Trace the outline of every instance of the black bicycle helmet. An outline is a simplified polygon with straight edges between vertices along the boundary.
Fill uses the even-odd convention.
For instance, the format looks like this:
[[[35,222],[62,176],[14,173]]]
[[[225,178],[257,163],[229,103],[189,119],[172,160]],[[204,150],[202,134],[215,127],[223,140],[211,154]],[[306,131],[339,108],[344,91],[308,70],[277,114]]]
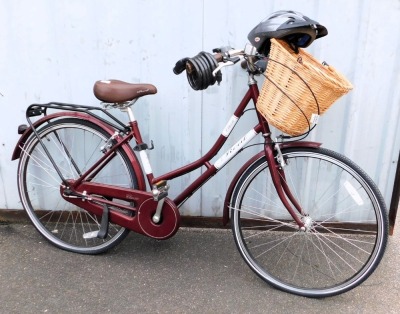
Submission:
[[[273,38],[286,40],[291,46],[295,50],[302,48],[308,47],[314,40],[327,35],[328,33],[327,29],[317,22],[305,16],[301,13],[294,11],[278,11],[273,13],[262,21],[249,33],[248,38],[252,45],[256,48],[258,52],[267,55],[270,48],[270,39]]]

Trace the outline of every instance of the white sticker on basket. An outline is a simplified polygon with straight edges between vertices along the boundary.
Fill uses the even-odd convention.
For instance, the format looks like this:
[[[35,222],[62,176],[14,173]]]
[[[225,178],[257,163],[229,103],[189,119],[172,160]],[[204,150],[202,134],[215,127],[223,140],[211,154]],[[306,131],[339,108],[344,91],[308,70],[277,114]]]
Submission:
[[[318,123],[319,119],[320,116],[317,114],[315,114],[313,113],[310,120],[311,124],[317,125],[316,124]]]
[[[344,183],[344,185],[346,189],[355,202],[360,206],[364,204],[364,203],[360,195],[354,187],[350,182],[346,180]]]

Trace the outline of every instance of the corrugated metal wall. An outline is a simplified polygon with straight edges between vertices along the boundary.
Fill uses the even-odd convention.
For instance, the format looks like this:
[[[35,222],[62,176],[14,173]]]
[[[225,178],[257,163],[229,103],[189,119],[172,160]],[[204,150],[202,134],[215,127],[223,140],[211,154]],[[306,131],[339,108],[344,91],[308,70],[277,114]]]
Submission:
[[[251,2],[198,0],[140,1],[66,0],[62,1],[40,0],[0,0],[0,209],[21,209],[16,184],[17,162],[11,162],[10,158],[18,136],[16,132],[18,125],[25,122],[25,107],[31,103],[57,101],[94,105],[98,104],[92,93],[93,82],[99,79],[116,78],[133,82],[148,82],[158,86],[159,94],[141,99],[135,106],[146,140],[154,140],[156,149],[149,153],[156,174],[161,174],[195,160],[209,149],[222,130],[236,105],[247,88],[246,74],[239,66],[223,70],[223,81],[220,87],[214,86],[203,92],[196,92],[190,88],[184,75],[176,76],[170,71],[178,59],[220,46],[244,47],[248,33],[257,23],[271,12],[282,9],[297,10],[319,21],[329,29],[329,36],[315,42],[309,49],[315,56],[335,66],[353,82],[356,89],[337,103],[323,118],[311,139],[323,142],[324,146],[345,154],[355,161],[371,175],[384,194],[386,202],[390,200],[400,144],[400,40],[398,33],[400,26],[400,2],[396,0],[275,1],[255,0]],[[248,151],[226,167],[184,206],[183,215],[220,216],[225,192],[230,181],[243,160],[249,158]],[[249,114],[235,129],[236,138],[227,142],[226,149],[256,122]],[[171,194],[175,195],[195,177],[198,171],[172,183]]]

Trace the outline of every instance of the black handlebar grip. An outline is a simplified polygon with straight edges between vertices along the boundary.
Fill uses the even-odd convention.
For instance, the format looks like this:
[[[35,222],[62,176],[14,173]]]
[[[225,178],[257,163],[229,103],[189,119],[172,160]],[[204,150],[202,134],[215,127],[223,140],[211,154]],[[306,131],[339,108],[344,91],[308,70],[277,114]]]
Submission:
[[[173,72],[177,75],[181,74],[186,68],[186,62],[190,59],[188,58],[184,58],[178,61],[173,69]]]

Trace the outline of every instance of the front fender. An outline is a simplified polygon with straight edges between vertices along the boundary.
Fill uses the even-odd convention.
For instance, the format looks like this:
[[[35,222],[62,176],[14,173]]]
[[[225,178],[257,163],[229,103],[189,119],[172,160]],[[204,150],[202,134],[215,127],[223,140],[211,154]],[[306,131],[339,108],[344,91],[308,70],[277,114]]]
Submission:
[[[112,127],[90,115],[84,113],[78,112],[72,112],[69,111],[65,112],[59,112],[47,115],[38,120],[33,123],[33,127],[36,129],[42,125],[56,119],[67,117],[82,119],[90,122],[98,126],[108,132],[110,136],[114,134],[115,131]],[[135,154],[129,145],[123,145],[122,147],[129,159],[133,167],[137,180],[139,190],[146,190],[146,184],[144,178],[144,176],[137,158]],[[32,127],[28,127],[25,131],[21,136],[16,145],[13,152],[12,156],[12,160],[19,159],[26,143],[32,135],[33,131]]]
[[[223,212],[223,225],[225,226],[229,221],[229,209],[233,191],[237,183],[245,171],[247,169],[258,160],[265,155],[263,150],[248,160],[241,168],[237,173],[231,182],[225,197]],[[297,142],[292,142],[284,143],[280,144],[280,148],[282,149],[298,147],[315,148],[319,148],[321,145],[321,143],[305,141],[301,141]]]

